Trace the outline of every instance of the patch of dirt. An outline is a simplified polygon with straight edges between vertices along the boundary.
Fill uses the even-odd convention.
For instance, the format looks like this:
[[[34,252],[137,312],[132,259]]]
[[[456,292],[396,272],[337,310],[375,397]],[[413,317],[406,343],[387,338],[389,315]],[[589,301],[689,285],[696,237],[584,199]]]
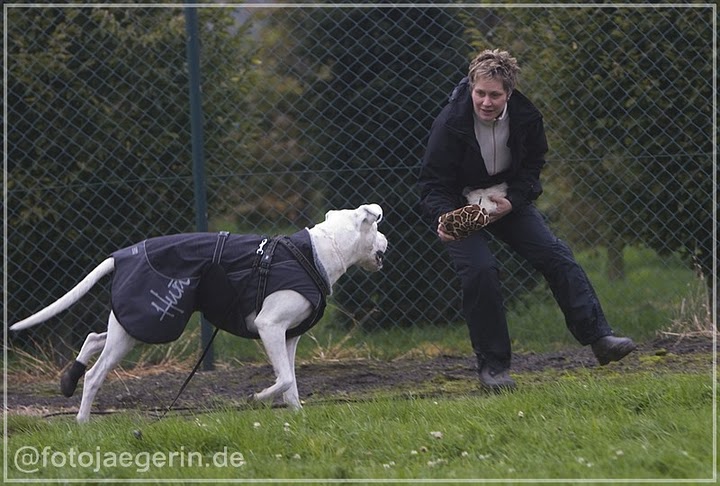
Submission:
[[[393,361],[355,360],[322,361],[298,363],[296,371],[300,396],[307,406],[317,403],[366,399],[380,393],[400,395],[415,394],[428,395],[458,393],[480,393],[474,356],[438,356],[430,358],[397,359]],[[213,371],[197,373],[183,393],[173,409],[177,412],[212,409],[219,407],[248,407],[246,397],[272,384],[274,376],[270,365],[250,364],[236,367],[223,366]],[[112,373],[103,385],[94,403],[93,413],[109,413],[122,410],[153,412],[166,408],[172,401],[189,374],[189,370],[171,370],[160,372],[134,372]],[[616,372],[661,371],[711,372],[712,365],[713,340],[707,337],[687,337],[656,340],[639,345],[639,349],[620,362],[603,367]],[[7,412],[15,414],[51,416],[76,413],[80,402],[82,382],[72,398],[64,398],[59,391],[59,377],[48,381],[16,383],[9,374],[7,393]],[[511,372],[521,387],[525,383],[554,379],[558,374],[574,370],[600,368],[588,347],[575,347],[564,351],[542,354],[514,354]]]

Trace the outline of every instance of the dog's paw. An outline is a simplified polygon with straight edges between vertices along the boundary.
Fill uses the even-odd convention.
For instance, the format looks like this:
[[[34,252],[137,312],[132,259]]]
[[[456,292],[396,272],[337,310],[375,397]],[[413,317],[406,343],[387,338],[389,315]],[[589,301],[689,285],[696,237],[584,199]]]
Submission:
[[[303,408],[303,406],[301,402],[299,402],[295,404],[291,403],[286,403],[285,405],[291,410],[297,412],[302,410]]]

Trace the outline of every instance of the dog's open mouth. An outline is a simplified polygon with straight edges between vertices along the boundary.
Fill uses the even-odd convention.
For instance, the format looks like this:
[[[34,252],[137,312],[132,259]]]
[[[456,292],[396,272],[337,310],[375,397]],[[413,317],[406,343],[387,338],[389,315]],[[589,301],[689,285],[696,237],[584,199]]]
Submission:
[[[383,265],[384,253],[383,251],[377,251],[375,254],[375,258],[378,268],[382,268]]]

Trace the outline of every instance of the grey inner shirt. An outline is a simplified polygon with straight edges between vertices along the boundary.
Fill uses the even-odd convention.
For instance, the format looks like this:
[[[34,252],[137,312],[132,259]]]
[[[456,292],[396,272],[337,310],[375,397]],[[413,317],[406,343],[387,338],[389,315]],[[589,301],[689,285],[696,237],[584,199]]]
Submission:
[[[507,144],[509,133],[509,120],[507,103],[501,116],[491,121],[482,120],[473,112],[475,135],[480,148],[487,172],[491,176],[510,169],[511,165],[511,154]]]

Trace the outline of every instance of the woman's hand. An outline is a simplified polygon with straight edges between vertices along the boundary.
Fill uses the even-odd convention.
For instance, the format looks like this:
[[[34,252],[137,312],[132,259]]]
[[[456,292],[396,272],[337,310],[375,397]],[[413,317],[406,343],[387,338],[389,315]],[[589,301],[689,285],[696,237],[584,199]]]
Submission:
[[[492,202],[496,203],[497,207],[494,211],[487,213],[490,217],[490,222],[487,224],[491,224],[496,221],[508,214],[512,211],[512,204],[507,198],[500,196],[492,195],[488,197]]]
[[[437,232],[438,236],[443,243],[449,242],[451,241],[455,241],[456,239],[455,237],[445,232],[441,223],[439,223],[437,228]]]

